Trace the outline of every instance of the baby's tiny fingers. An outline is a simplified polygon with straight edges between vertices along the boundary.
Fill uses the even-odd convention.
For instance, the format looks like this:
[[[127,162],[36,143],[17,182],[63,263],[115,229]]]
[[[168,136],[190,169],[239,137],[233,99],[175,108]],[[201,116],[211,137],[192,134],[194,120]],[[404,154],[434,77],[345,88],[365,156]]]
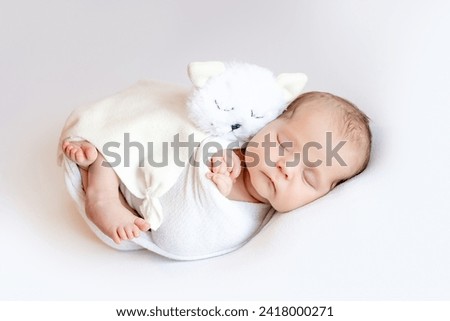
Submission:
[[[218,174],[220,175],[214,175],[212,178],[213,182],[214,182],[221,193],[225,196],[229,195],[231,191],[232,187],[232,183],[231,179],[227,176],[222,175]]]
[[[217,167],[223,162],[223,158],[221,157],[220,157],[215,156],[211,157],[211,166],[213,167]]]
[[[229,174],[229,171],[225,163],[223,161],[222,165],[221,163],[218,169],[218,173],[221,174]]]
[[[221,158],[216,157],[212,157],[211,160],[211,171],[215,173],[217,173],[219,171],[220,167],[221,166],[223,162],[222,162]]]

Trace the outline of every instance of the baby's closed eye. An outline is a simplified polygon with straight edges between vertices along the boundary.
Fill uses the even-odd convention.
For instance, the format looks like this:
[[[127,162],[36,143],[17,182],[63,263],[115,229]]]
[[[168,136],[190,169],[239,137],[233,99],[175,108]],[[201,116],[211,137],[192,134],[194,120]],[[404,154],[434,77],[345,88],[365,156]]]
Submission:
[[[281,148],[285,150],[290,150],[293,146],[293,142],[278,134],[277,137],[277,141]]]

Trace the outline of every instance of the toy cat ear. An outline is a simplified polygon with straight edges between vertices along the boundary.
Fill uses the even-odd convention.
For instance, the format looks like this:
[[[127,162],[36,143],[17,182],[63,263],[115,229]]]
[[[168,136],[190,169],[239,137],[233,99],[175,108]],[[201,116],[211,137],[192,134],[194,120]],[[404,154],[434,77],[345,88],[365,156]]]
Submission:
[[[286,100],[290,102],[294,99],[300,94],[308,79],[306,75],[302,73],[282,73],[277,76],[277,83],[283,90]]]
[[[188,75],[195,87],[199,88],[203,87],[206,82],[212,77],[220,74],[225,71],[225,65],[223,62],[215,61],[211,61],[207,62],[193,62],[188,65]]]

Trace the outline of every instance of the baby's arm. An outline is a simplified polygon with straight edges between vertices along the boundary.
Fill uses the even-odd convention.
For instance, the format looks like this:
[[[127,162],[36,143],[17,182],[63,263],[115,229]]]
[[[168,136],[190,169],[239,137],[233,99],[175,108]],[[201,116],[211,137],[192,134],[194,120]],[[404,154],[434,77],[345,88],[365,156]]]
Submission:
[[[214,155],[211,159],[211,171],[206,174],[216,185],[219,190],[224,196],[228,196],[232,190],[233,184],[239,175],[241,171],[241,163],[240,159],[233,150],[223,150]]]

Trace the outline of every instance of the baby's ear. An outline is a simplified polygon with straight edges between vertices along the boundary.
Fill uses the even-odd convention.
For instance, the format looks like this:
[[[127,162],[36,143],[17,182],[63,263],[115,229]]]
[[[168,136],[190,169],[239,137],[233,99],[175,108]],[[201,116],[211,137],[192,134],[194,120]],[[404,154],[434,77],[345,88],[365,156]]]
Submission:
[[[204,85],[210,78],[220,74],[225,71],[225,66],[223,62],[215,61],[210,61],[208,62],[193,62],[188,65],[188,74],[190,79],[196,88],[200,88],[204,86]]]
[[[293,100],[300,94],[306,83],[308,79],[306,75],[302,73],[283,73],[277,76],[277,81],[278,85],[283,89],[284,95],[287,101],[289,102]]]

